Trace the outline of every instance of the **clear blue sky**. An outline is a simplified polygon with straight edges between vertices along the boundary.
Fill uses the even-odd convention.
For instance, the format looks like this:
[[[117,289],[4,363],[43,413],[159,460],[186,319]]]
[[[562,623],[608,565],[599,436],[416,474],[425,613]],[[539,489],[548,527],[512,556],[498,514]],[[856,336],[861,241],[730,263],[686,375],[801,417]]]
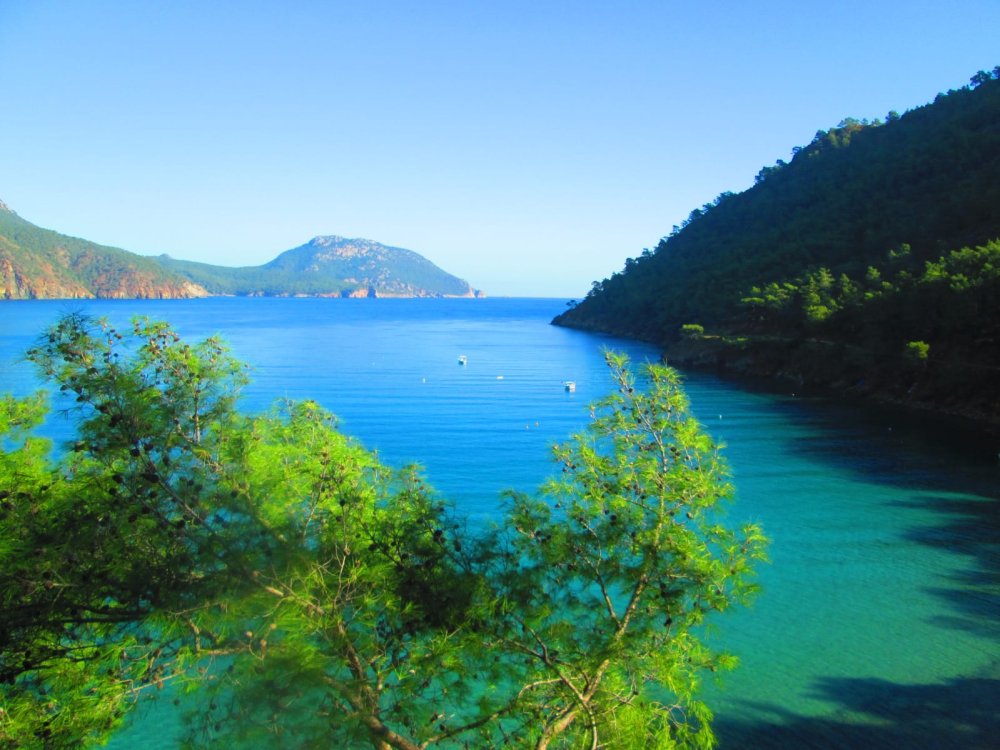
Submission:
[[[124,249],[228,265],[257,265],[322,233],[361,237],[410,248],[492,295],[582,297],[593,280],[607,277],[720,192],[747,189],[757,172],[847,116],[872,119],[925,104],[941,91],[963,86],[976,71],[1000,65],[1000,4],[999,0],[787,2],[556,2],[508,0],[493,2],[186,2],[0,0],[0,199],[35,224]]]

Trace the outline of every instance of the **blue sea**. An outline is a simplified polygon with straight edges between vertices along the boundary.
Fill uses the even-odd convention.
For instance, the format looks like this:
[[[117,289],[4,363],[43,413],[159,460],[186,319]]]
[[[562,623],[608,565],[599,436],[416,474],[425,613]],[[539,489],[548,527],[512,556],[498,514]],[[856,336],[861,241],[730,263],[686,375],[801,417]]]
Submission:
[[[719,617],[708,636],[713,644],[739,655],[740,669],[704,686],[723,748],[996,748],[1000,742],[1000,442],[958,422],[760,388],[752,384],[689,371],[684,377],[694,412],[720,442],[734,472],[738,498],[730,510],[731,521],[759,520],[772,540],[771,563],[760,570],[764,590],[752,607]],[[221,334],[238,357],[252,364],[253,384],[245,390],[244,409],[263,410],[277,397],[314,398],[339,416],[342,428],[392,464],[419,463],[434,486],[470,517],[486,520],[496,515],[503,489],[534,490],[552,470],[548,447],[586,425],[588,404],[610,390],[601,351],[607,346],[627,353],[636,361],[657,360],[660,352],[645,344],[552,327],[549,322],[565,302],[551,299],[357,300],[215,298],[185,301],[6,302],[0,305],[0,390],[27,393],[39,386],[21,356],[41,330],[64,312],[81,311],[125,325],[134,314],[170,321],[185,338]],[[177,718],[164,702],[141,711],[110,747],[175,748]],[[45,428],[56,439],[68,438],[69,425],[56,415]]]

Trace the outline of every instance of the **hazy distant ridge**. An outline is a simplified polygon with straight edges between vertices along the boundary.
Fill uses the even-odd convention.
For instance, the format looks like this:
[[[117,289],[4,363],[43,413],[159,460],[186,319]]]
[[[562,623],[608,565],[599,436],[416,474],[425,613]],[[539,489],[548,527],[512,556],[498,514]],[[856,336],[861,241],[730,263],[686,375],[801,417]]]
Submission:
[[[234,268],[174,259],[166,255],[148,257],[61,234],[29,223],[0,201],[0,299],[91,298],[185,298],[218,295],[257,296],[406,297],[476,297],[481,293],[412,250],[386,246],[370,240],[321,235],[261,266]]]

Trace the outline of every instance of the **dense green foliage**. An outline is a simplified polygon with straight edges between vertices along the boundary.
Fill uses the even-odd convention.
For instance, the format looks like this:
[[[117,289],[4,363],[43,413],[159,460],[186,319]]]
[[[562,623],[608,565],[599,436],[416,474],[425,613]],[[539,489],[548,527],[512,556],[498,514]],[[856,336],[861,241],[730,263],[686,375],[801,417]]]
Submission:
[[[511,507],[503,591],[513,606],[505,648],[530,658],[528,679],[536,692],[533,723],[539,728],[537,746],[666,748],[710,746],[709,710],[695,698],[699,671],[733,667],[733,657],[711,653],[697,638],[697,627],[708,613],[723,611],[735,601],[744,601],[753,590],[746,578],[751,560],[762,555],[763,538],[755,525],[735,532],[720,523],[719,504],[731,496],[728,471],[711,440],[690,414],[675,371],[661,366],[646,366],[646,392],[638,391],[622,357],[608,357],[618,391],[595,405],[589,432],[554,450],[563,472],[546,484],[540,497],[514,496]]]
[[[983,343],[1000,341],[1000,319],[994,313],[1000,300],[1000,241],[992,241],[983,246],[953,251],[935,260],[916,262],[908,246],[890,254],[881,264],[869,266],[863,273],[853,277],[843,272],[836,278],[831,270],[823,266],[802,276],[750,289],[750,294],[742,300],[749,314],[748,326],[786,333],[802,332],[807,335],[829,337],[847,336],[874,349],[882,337],[898,343],[910,337],[937,342],[949,349],[951,342],[973,335]],[[1000,365],[1000,354],[995,345],[980,350],[978,359],[984,364]]]
[[[595,405],[589,431],[554,451],[563,472],[536,497],[513,495],[496,529],[470,530],[411,468],[393,472],[337,430],[331,415],[312,402],[280,402],[272,412],[251,417],[235,409],[245,371],[215,339],[189,346],[162,324],[138,320],[129,334],[71,315],[45,334],[28,356],[71,404],[79,435],[62,455],[31,433],[45,412],[44,397],[0,400],[0,747],[56,748],[94,745],[116,728],[141,694],[197,690],[186,740],[189,746],[426,748],[431,747],[706,747],[712,744],[709,710],[696,699],[699,674],[730,666],[733,658],[713,653],[699,640],[699,623],[752,593],[752,562],[762,557],[764,540],[755,525],[733,531],[720,523],[720,506],[733,492],[716,448],[691,416],[673,370],[648,365],[645,383],[636,384],[623,358],[608,355],[617,392]]]
[[[825,381],[847,385],[897,382],[892,395],[913,395],[937,405],[958,387],[970,395],[969,410],[997,418],[1000,308],[995,269],[1000,220],[1000,71],[975,75],[971,86],[939,96],[934,103],[899,116],[891,112],[885,123],[846,120],[831,131],[820,131],[807,147],[794,149],[792,161],[761,170],[754,187],[738,195],[726,193],[693,214],[653,251],[626,262],[624,271],[595,284],[588,297],[556,319],[558,323],[638,336],[664,344],[679,359],[722,361],[758,370],[805,376],[826,372]],[[928,369],[915,380],[902,355],[911,340],[926,343]],[[709,334],[699,348],[685,325],[702,325]],[[825,349],[808,343],[817,338],[829,345]]]
[[[0,489],[2,500],[0,668],[4,712],[0,716],[0,745],[10,747],[72,747],[100,737],[120,719],[136,692],[175,677],[169,666],[178,653],[174,621],[165,614],[186,611],[224,584],[211,571],[242,566],[240,536],[248,514],[220,476],[221,446],[234,413],[232,400],[241,381],[240,370],[211,339],[196,347],[181,345],[163,325],[136,325],[134,337],[145,342],[130,359],[120,334],[110,330],[89,332],[78,318],[69,318],[53,328],[29,355],[74,403],[78,419],[78,438],[55,464],[46,456],[47,447],[28,432],[42,415],[41,398],[30,399],[31,408],[8,397],[2,404],[5,424]]]

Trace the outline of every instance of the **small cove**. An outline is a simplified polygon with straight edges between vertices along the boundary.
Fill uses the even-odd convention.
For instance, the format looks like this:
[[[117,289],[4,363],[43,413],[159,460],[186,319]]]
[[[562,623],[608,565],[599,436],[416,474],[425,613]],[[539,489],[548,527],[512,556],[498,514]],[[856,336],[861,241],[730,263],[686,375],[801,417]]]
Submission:
[[[730,519],[759,519],[772,540],[771,564],[760,569],[764,591],[752,607],[719,617],[712,642],[740,655],[742,667],[707,689],[723,748],[888,748],[989,747],[1000,726],[1000,494],[996,447],[957,427],[888,410],[764,393],[702,373],[688,373],[685,380],[694,411],[714,436],[725,442],[738,493]],[[563,306],[559,300],[388,300],[212,299],[177,302],[8,302],[0,326],[0,378],[4,389],[24,393],[36,386],[29,369],[16,361],[38,333],[62,312],[77,309],[123,324],[135,313],[171,321],[183,336],[197,338],[219,332],[254,369],[244,407],[259,410],[278,397],[314,398],[340,416],[343,429],[393,464],[419,462],[436,488],[472,518],[490,519],[505,488],[532,491],[551,471],[547,446],[585,425],[587,404],[609,389],[600,352],[603,345],[625,350],[636,360],[658,356],[650,346],[552,327],[547,323]],[[174,714],[165,703],[141,713],[110,747],[175,748]],[[58,417],[48,429],[56,437],[66,432]],[[565,392],[564,380],[576,381],[576,393]]]

